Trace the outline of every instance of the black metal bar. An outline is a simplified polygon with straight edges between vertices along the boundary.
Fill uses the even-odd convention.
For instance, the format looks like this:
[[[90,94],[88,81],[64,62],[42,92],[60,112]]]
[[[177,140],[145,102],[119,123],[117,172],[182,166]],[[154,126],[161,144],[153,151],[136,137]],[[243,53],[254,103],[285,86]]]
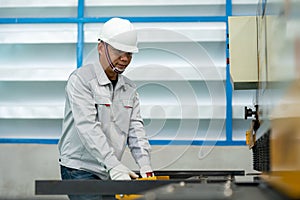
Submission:
[[[243,170],[226,170],[214,171],[214,170],[198,171],[194,170],[196,171],[191,170],[185,171],[180,171],[171,170],[167,171],[155,171],[155,175],[158,176],[170,176],[170,179],[185,179],[196,176],[243,176],[245,175],[245,171]]]
[[[52,195],[75,194],[100,194],[104,195],[119,194],[135,194],[143,192],[150,189],[154,189],[158,187],[173,183],[177,183],[181,181],[171,180],[161,180],[137,181],[134,180],[130,181],[114,181],[108,180],[110,181],[94,180],[36,180],[35,185],[35,194],[40,195]]]

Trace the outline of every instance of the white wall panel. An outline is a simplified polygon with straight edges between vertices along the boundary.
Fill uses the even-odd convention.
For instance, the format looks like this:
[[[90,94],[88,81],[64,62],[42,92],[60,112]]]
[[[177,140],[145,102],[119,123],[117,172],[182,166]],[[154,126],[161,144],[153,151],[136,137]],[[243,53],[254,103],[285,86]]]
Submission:
[[[216,41],[226,41],[226,24],[222,22],[181,22],[171,22],[167,23],[166,22],[162,23],[133,23],[138,32],[138,38],[140,43],[149,42],[192,42],[207,41],[211,42]],[[97,42],[99,33],[104,23],[92,23],[90,24],[85,24],[84,28],[85,30],[85,42],[89,43],[93,43]]]
[[[62,68],[60,69],[67,68],[76,68],[76,44],[0,44],[0,52],[1,56],[0,63],[0,69],[10,69],[14,70],[19,68],[26,69],[52,69]]]
[[[200,16],[216,16],[225,15],[225,0],[221,0],[205,1],[204,0],[198,1],[193,0],[183,1],[157,1],[148,1],[144,0],[140,1],[133,0],[129,1],[116,0],[112,1],[106,0],[102,1],[90,0],[85,0],[85,11],[88,16],[133,16],[133,12],[135,16]]]
[[[76,69],[76,44],[20,44],[14,43],[16,44],[0,44],[0,52],[1,56],[0,63],[0,81],[65,81],[73,70]]]
[[[152,140],[158,140],[162,139],[169,140],[191,140],[192,137],[194,141],[195,140],[225,140],[225,120],[221,120],[211,119],[213,120],[205,119],[200,120],[196,119],[191,120],[191,119],[151,119],[145,119],[145,127],[148,137]],[[197,128],[191,131],[191,127],[195,127]]]
[[[232,14],[235,15],[243,15],[245,16],[249,15],[251,16],[256,15],[257,10],[258,0],[232,0]]]
[[[53,81],[48,82],[44,81],[38,82],[40,81],[30,81],[26,82],[20,81],[21,82],[5,81],[0,81],[0,93],[5,95],[1,95],[0,102],[1,105],[55,105],[59,104],[62,105],[64,101],[64,92],[65,82]]]
[[[77,43],[77,24],[53,24],[0,24],[0,43],[5,44],[36,44],[34,43],[41,44],[47,44],[47,43],[51,44],[58,43],[62,44],[67,43]]]
[[[29,139],[27,138],[34,139],[56,139],[61,136],[60,135],[62,128],[62,120],[60,119],[50,119],[52,120],[46,119],[20,119],[13,117],[15,118],[9,119],[0,119],[0,126],[1,128],[0,133],[0,137],[3,138],[22,138]]]
[[[69,67],[67,68],[48,68],[44,69],[40,68],[11,68],[0,68],[0,80],[3,81],[66,81],[71,73],[74,69]]]
[[[58,0],[47,1],[39,0],[0,0],[0,18],[10,18],[33,17],[43,17],[41,18],[50,17],[77,17],[77,0],[62,0],[64,1]]]
[[[163,42],[159,43],[140,43],[139,48],[140,50],[138,54],[134,54],[133,57],[132,62],[124,73],[134,80],[206,80],[208,81],[225,80],[226,71],[225,54],[225,42],[186,42],[172,43]],[[89,62],[89,57],[95,58],[96,55],[90,56],[95,53],[96,44],[85,44],[84,53],[84,62]],[[170,72],[174,76],[169,76]]]
[[[178,0],[169,1],[167,0],[154,0],[150,1],[146,0],[129,0],[125,1],[121,0],[105,0],[101,1],[95,0],[85,0],[85,5],[88,6],[151,6],[149,5],[158,6],[173,6],[196,5],[200,6],[207,5],[223,5],[225,4],[225,0],[212,0],[208,2],[209,1],[203,0],[184,0],[186,1]]]

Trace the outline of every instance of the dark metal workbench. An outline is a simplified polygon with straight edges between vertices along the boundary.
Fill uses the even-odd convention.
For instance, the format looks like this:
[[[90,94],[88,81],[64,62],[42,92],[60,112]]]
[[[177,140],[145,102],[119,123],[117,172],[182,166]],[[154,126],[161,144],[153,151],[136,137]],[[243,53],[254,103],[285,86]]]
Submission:
[[[235,176],[245,176],[244,170],[239,170],[237,171],[155,171],[156,176],[170,176],[170,180],[153,180],[141,181],[137,180],[127,181],[120,181],[82,180],[37,180],[36,182],[35,189],[36,195],[50,195],[81,194],[100,194],[104,195],[121,194],[143,194],[143,199],[159,199],[163,200],[168,199],[228,199],[234,200],[239,199],[251,200],[255,199],[260,200],[277,200],[288,199],[267,186],[259,180],[247,183],[239,183],[235,182]]]

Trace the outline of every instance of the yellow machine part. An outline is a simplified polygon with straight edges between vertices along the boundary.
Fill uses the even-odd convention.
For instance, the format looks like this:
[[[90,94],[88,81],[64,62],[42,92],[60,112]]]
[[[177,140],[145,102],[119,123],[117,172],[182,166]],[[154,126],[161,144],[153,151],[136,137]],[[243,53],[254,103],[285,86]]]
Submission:
[[[252,148],[254,145],[256,139],[256,135],[254,133],[253,135],[253,130],[247,130],[246,133],[246,144],[250,147],[248,148]]]
[[[300,118],[289,118],[291,119],[278,120],[273,120],[273,124],[271,137],[270,141],[271,159],[271,167],[272,169],[269,175],[266,179],[273,187],[292,198],[300,198],[300,159],[299,155],[300,149]]]
[[[271,134],[270,141],[271,171],[265,179],[274,187],[291,198],[296,199],[300,199],[300,129],[300,80],[296,80],[290,87],[286,95],[282,100],[282,103],[275,109],[271,115]]]
[[[118,194],[114,196],[116,197],[115,198],[119,200],[134,200],[139,198],[143,196],[142,195],[136,194]],[[155,176],[151,177],[143,178],[139,178],[136,180],[141,180],[145,181],[150,180],[168,180],[170,179],[169,176]]]
[[[119,200],[134,200],[142,197],[142,195],[134,194],[128,194],[130,195],[125,194],[125,195],[124,195],[119,194],[115,195],[115,198]]]
[[[292,199],[299,199],[300,197],[300,181],[299,183],[300,175],[300,171],[282,171],[278,172],[271,172],[267,175],[266,176],[262,176],[262,178],[266,181],[274,188],[287,196]]]

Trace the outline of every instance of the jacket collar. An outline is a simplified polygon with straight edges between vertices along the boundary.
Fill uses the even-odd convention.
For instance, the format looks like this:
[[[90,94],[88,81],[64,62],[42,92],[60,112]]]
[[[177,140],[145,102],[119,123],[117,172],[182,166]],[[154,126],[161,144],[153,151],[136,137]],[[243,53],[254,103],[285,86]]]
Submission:
[[[106,85],[111,83],[111,82],[108,78],[103,68],[100,63],[101,62],[98,62],[94,63],[94,66],[96,74],[97,79],[99,84],[102,85]],[[118,81],[115,89],[117,89],[121,87],[127,88],[125,86],[125,82],[123,76],[124,75],[118,75]]]

